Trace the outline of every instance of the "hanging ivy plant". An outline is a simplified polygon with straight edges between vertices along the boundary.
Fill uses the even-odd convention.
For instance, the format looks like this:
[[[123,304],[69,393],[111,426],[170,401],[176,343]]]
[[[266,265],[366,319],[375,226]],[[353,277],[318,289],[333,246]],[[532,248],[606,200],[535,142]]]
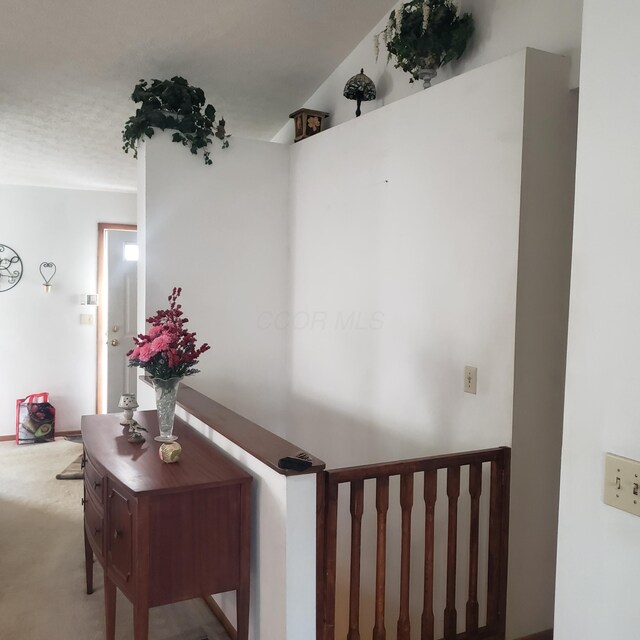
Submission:
[[[412,75],[410,82],[420,79],[425,79],[425,69],[432,71],[434,76],[437,69],[451,61],[461,57],[474,30],[474,23],[471,14],[467,13],[460,15],[453,0],[413,0],[403,3],[390,14],[387,26],[384,31],[376,35],[374,43],[377,55],[381,38],[386,46],[389,59],[396,58],[395,66]]]
[[[212,143],[214,137],[222,141],[223,150],[229,146],[225,120],[220,117],[216,122],[216,109],[210,104],[206,104],[204,92],[200,88],[192,86],[182,77],[176,76],[168,80],[153,79],[149,82],[142,80],[135,86],[131,99],[136,103],[141,103],[135,114],[128,119],[124,126],[123,135],[123,149],[127,154],[131,149],[136,159],[138,143],[144,136],[151,139],[156,128],[162,130],[174,130],[172,140],[190,148],[191,154],[197,154],[202,149],[205,164],[211,165],[210,151],[206,148]]]

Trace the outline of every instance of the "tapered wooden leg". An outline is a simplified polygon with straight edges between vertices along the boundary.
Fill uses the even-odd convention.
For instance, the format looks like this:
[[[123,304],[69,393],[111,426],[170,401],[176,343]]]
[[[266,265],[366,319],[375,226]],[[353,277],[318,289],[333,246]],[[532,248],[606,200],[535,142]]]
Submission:
[[[84,534],[85,560],[86,586],[86,594],[93,594],[93,553],[85,529]]]
[[[146,606],[138,606],[134,605],[134,640],[148,640],[149,616],[149,608]]]
[[[105,571],[104,580],[105,616],[106,640],[115,640],[116,605],[116,586],[107,576]]]

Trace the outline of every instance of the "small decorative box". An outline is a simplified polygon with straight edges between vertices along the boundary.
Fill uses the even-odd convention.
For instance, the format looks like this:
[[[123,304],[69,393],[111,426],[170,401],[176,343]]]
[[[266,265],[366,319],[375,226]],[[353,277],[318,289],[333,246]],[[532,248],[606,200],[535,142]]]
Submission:
[[[159,449],[159,456],[162,461],[166,463],[174,463],[178,461],[181,455],[182,451],[181,445],[177,442],[171,442],[162,444]]]

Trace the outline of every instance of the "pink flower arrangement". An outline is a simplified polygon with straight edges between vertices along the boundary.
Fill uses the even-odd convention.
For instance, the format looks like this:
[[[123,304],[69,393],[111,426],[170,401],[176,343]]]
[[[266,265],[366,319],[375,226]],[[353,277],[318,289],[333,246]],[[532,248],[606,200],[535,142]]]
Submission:
[[[144,368],[151,377],[162,379],[192,375],[199,371],[194,367],[198,362],[198,357],[211,348],[206,342],[196,349],[195,332],[190,332],[184,327],[189,320],[183,317],[182,305],[178,304],[177,300],[181,293],[182,288],[173,288],[172,293],[168,298],[170,304],[169,309],[157,311],[156,315],[149,318],[145,321],[152,325],[148,334],[140,334],[134,339],[135,347],[127,354],[129,358],[129,366]]]

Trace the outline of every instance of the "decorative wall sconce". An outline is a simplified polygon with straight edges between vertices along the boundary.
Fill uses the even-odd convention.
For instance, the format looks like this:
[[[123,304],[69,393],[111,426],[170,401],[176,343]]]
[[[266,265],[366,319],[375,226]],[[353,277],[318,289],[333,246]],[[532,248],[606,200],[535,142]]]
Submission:
[[[0,243],[0,292],[4,292],[9,290],[16,286],[22,277],[23,269],[23,265],[19,256],[13,249],[6,245]]]
[[[51,290],[51,281],[55,274],[57,270],[56,265],[52,262],[41,262],[39,269],[40,273],[43,279],[43,288],[44,292],[49,293]]]

